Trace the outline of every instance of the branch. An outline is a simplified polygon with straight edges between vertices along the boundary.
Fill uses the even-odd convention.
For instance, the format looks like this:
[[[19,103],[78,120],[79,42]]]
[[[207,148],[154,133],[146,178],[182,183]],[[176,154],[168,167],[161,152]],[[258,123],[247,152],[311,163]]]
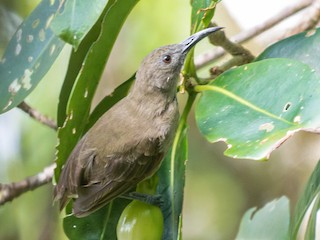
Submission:
[[[41,123],[55,130],[57,130],[57,125],[53,120],[42,114],[35,109],[30,106],[25,102],[23,100],[17,107],[24,111],[26,113],[32,118]]]
[[[218,76],[218,75],[234,66],[237,66],[245,64],[253,61],[254,57],[250,51],[239,44],[234,42],[233,42],[227,38],[223,30],[218,32],[209,35],[209,41],[214,45],[222,47],[226,52],[230,53],[230,54],[234,57],[229,60],[218,67],[215,67],[211,69],[211,78],[214,77]],[[217,25],[212,23],[210,24],[212,27]]]
[[[297,3],[293,5],[288,7],[280,12],[275,16],[271,18],[263,23],[256,26],[248,30],[242,32],[232,38],[231,37],[231,41],[239,43],[245,42],[253,38],[267,30],[271,28],[275,25],[302,10],[308,7],[314,1],[310,0],[305,0]],[[218,58],[223,56],[226,52],[220,48],[210,51],[198,56],[195,60],[195,64],[198,69],[203,67],[209,64],[214,60]]]
[[[52,179],[54,171],[56,165],[55,163],[47,167],[41,172],[33,176],[27,178],[19,182],[15,182],[7,184],[0,184],[0,205],[4,205],[7,202],[11,201],[19,196],[24,193],[35,189],[50,182]]]

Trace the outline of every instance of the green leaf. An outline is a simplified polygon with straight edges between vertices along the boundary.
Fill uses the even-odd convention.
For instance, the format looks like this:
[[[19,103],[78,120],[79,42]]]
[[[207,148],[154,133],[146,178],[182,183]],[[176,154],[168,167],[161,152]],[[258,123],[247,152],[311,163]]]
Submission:
[[[207,27],[209,24],[214,14],[216,4],[221,0],[192,0],[191,3],[192,8],[191,19],[191,34],[192,34],[201,30]]]
[[[309,219],[305,236],[305,239],[316,239],[316,227],[317,217],[318,211],[320,207],[320,204],[319,193],[318,193],[315,198],[315,201],[313,206],[311,212]]]
[[[164,221],[164,232],[163,239],[167,240],[176,239],[181,239],[182,215],[182,209],[184,192],[185,178],[185,167],[188,156],[187,126],[186,124],[187,118],[193,103],[196,95],[192,93],[189,97],[180,120],[173,144],[172,148],[165,158],[158,172],[159,182],[157,193],[163,197],[164,203],[163,209]]]
[[[290,227],[291,239],[297,239],[297,235],[300,227],[300,225],[306,212],[310,206],[312,202],[316,199],[314,207],[312,210],[312,214],[316,214],[319,208],[319,204],[320,180],[320,161],[318,161],[317,165],[309,179],[305,189],[300,198],[296,206],[294,213],[293,219]],[[315,224],[315,219],[312,219],[313,218],[317,216],[313,216],[311,220],[311,224]],[[307,227],[309,228],[312,226],[310,225]],[[311,232],[307,233],[311,235]],[[310,238],[305,238],[308,239],[312,239]],[[310,230],[307,231],[311,231],[311,228]]]
[[[65,44],[54,35],[50,28],[51,22],[53,18],[59,9],[59,1],[43,0],[31,14],[20,26],[10,41],[4,54],[2,59],[0,61],[0,94],[1,98],[0,105],[0,113],[7,111],[16,106],[26,98],[34,89],[53,64]]]
[[[133,82],[135,79],[135,74],[127,80],[116,88],[111,94],[103,98],[90,115],[88,123],[86,127],[86,130],[90,129],[99,118],[112,107],[119,101],[127,95]]]
[[[214,15],[216,3],[220,1],[218,0],[192,0],[191,3],[192,10],[191,15],[191,34],[193,34],[205,28],[207,28],[210,22]],[[189,51],[189,52],[185,60],[184,67],[182,71],[184,76],[187,76],[191,78],[191,77],[197,79],[196,68],[195,69],[194,58],[194,48]]]
[[[289,58],[297,60],[309,65],[316,70],[317,73],[320,74],[320,67],[319,63],[320,59],[320,50],[319,46],[320,38],[320,28],[317,29],[301,33],[285,39],[274,44],[270,46],[256,59],[257,61],[268,58]]]
[[[243,217],[240,226],[239,232],[235,240],[261,239],[272,239],[283,240],[288,239],[288,233],[290,217],[289,206],[289,202],[286,197],[282,197],[279,199],[271,202],[267,204],[261,209],[257,211],[256,208],[252,208],[247,211]]]
[[[80,218],[76,218],[75,216],[71,215],[64,218],[63,223],[64,230],[68,238],[71,240],[116,240],[116,227],[120,216],[123,210],[128,204],[130,201],[123,199],[116,199],[109,204],[95,212],[86,217]]]
[[[102,13],[108,2],[108,0],[93,0],[89,1],[73,0],[65,0],[63,4],[64,8],[62,14],[57,15],[53,21],[51,27],[55,34],[68,43],[74,46],[76,50],[84,37],[89,31],[96,22]]]
[[[226,155],[236,158],[263,159],[267,157],[287,139],[299,130],[316,131],[320,125],[320,118],[318,109],[320,104],[320,78],[309,66],[297,61],[286,59],[268,59],[239,67],[226,72],[208,85],[196,86],[194,90],[203,92],[196,107],[196,120],[201,133],[211,142],[224,141],[228,144],[228,148],[225,152]]]
[[[181,232],[182,209],[183,199],[183,194],[185,182],[185,165],[187,158],[187,130],[185,126],[181,131],[176,147],[174,148],[174,152],[170,151],[166,156],[164,160],[158,173],[159,177],[159,184],[157,192],[163,197],[164,203],[164,227],[165,231],[164,234],[163,239],[179,239]]]
[[[67,111],[67,116],[63,125],[58,132],[59,144],[57,147],[57,167],[55,170],[55,178],[58,179],[62,166],[70,154],[72,150],[84,132],[85,127],[88,121],[91,103],[97,86],[114,43],[123,24],[127,16],[138,1],[138,0],[120,0],[116,1],[109,1],[108,4],[106,13],[103,19],[101,33],[99,37],[89,50],[78,76],[71,95],[70,98]]]
[[[70,96],[78,75],[82,67],[82,64],[84,61],[92,44],[96,41],[101,31],[101,26],[105,12],[95,24],[81,42],[77,51],[73,50],[70,57],[67,72],[60,93],[59,98],[57,118],[57,123],[60,128],[63,124],[67,115],[67,107]]]

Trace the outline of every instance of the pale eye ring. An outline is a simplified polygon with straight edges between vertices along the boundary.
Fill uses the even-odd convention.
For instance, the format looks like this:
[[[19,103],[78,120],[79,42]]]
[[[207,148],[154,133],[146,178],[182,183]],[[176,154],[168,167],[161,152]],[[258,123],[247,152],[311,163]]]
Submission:
[[[169,55],[164,55],[162,61],[167,64],[170,64],[172,60],[172,57]]]

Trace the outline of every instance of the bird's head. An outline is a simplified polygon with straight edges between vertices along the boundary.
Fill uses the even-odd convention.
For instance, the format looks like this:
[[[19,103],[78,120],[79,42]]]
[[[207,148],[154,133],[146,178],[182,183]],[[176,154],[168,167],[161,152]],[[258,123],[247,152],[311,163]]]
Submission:
[[[158,48],[151,52],[143,61],[136,75],[137,79],[137,83],[142,87],[146,88],[150,88],[154,91],[155,90],[159,90],[164,92],[169,91],[175,90],[177,84],[177,80],[185,59],[187,54],[192,47],[202,39],[207,36],[211,33],[215,32],[221,29],[221,27],[211,27],[198,32],[188,38],[182,42],[178,44],[169,45]]]

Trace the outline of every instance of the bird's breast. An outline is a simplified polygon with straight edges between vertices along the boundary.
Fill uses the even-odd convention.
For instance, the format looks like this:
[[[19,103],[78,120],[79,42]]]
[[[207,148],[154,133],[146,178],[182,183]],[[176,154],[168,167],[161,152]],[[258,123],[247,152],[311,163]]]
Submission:
[[[169,104],[165,110],[160,115],[155,117],[154,122],[155,131],[158,133],[159,142],[163,151],[166,151],[171,144],[176,131],[178,125],[179,115],[178,106],[176,101],[173,101],[173,102]]]

